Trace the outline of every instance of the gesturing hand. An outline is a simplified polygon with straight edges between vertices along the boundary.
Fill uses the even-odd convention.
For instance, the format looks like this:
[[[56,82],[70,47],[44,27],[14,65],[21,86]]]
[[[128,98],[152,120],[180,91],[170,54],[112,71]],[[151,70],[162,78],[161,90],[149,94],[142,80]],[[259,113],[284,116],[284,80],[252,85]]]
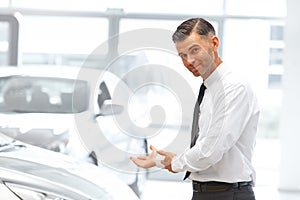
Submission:
[[[141,156],[134,158],[136,157],[130,157],[131,160],[138,166],[144,168],[150,168],[156,166],[156,161],[157,149],[151,145],[150,148],[152,151],[152,153],[148,156]]]
[[[167,152],[162,150],[158,150],[157,153],[163,156],[164,156],[164,160],[161,161],[161,163],[165,166],[165,170],[166,169],[169,171],[173,173],[177,173],[172,170],[172,164],[171,166],[172,160],[172,159],[177,155],[171,152]]]

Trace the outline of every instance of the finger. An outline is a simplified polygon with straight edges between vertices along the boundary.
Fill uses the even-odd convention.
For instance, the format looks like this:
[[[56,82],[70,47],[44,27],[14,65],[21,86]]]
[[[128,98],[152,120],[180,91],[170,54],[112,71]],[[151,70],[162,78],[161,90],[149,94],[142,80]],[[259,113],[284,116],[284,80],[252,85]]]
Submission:
[[[158,151],[158,149],[157,149],[152,145],[150,145],[150,149],[153,151]]]
[[[140,160],[138,158],[134,157],[132,157],[131,155],[130,160],[135,161]]]
[[[171,165],[167,165],[166,167],[165,165],[165,169],[166,169],[171,172],[172,170]]]
[[[143,167],[145,167],[145,163],[146,161],[141,159],[135,158],[130,159],[138,166],[141,167],[145,168]]]
[[[130,158],[133,162],[134,160],[136,164],[136,162],[140,162],[148,159],[145,157],[131,157]]]
[[[137,158],[131,157],[130,158],[134,164],[136,164],[137,166],[141,166],[140,165]]]
[[[162,160],[161,163],[166,166],[171,164],[169,163],[171,162],[168,162],[164,160]]]
[[[140,160],[147,160],[147,158],[145,157],[138,157],[135,159]]]
[[[157,153],[163,156],[165,156],[169,153],[162,150],[158,150]]]

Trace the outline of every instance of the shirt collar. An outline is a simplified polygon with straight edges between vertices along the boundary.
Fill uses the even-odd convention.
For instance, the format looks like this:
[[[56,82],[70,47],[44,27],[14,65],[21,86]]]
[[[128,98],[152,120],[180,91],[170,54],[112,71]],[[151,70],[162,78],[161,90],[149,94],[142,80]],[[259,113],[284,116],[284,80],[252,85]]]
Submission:
[[[204,85],[208,88],[214,83],[221,79],[227,70],[226,71],[226,67],[222,62],[210,75],[204,82]]]

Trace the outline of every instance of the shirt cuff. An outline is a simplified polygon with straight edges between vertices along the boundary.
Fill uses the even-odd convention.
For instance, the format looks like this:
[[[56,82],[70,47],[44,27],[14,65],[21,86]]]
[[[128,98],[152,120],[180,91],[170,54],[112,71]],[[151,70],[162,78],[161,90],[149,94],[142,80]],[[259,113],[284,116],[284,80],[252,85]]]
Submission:
[[[172,161],[172,170],[176,172],[182,172],[187,170],[187,166],[184,160],[184,154],[181,154],[181,155],[174,157]]]

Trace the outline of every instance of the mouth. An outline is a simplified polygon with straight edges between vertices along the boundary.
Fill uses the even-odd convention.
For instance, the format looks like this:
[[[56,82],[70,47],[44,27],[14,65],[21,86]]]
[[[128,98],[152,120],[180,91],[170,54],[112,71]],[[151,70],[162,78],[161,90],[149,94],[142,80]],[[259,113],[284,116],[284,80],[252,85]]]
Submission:
[[[199,65],[196,66],[192,65],[191,67],[191,71],[195,72],[193,71],[199,71],[198,68],[199,70]]]
[[[190,70],[195,76],[199,76],[200,74],[199,69],[198,71],[198,66],[190,66]]]

